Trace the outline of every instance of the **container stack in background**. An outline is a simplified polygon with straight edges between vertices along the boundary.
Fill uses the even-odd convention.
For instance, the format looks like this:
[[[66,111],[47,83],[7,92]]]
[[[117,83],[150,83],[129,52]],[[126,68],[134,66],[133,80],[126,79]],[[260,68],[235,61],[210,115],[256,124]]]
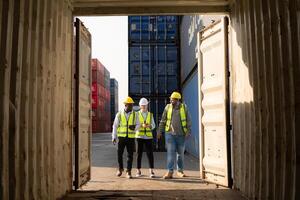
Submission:
[[[103,120],[104,125],[104,127],[103,125],[104,131],[102,132],[110,132],[111,130],[111,116],[110,99],[110,73],[105,67],[104,70],[104,82],[105,90],[104,97],[105,95],[104,110],[104,122]]]
[[[91,87],[92,95],[92,133],[109,132],[110,130],[110,113],[110,99],[110,82],[109,84],[110,75],[108,71],[101,62],[97,59],[92,59],[91,63],[92,71],[92,89]],[[107,78],[108,76],[108,80],[107,82]]]
[[[113,122],[116,114],[119,110],[119,105],[118,107],[119,102],[118,87],[118,83],[116,79],[110,79],[110,98],[111,102],[110,100],[111,106],[111,126]]]
[[[180,85],[179,76],[180,72],[179,51],[179,39],[178,34],[179,30],[179,18],[176,16],[129,16],[128,20],[129,35],[128,33],[129,49],[129,94],[134,100],[137,106],[140,98],[144,97],[150,100],[149,108],[151,112],[153,112],[156,124],[158,125],[162,115],[165,106],[169,101],[169,97],[174,90],[180,90]],[[154,131],[154,146],[157,151],[165,151],[164,137],[160,140],[156,140],[156,131]]]

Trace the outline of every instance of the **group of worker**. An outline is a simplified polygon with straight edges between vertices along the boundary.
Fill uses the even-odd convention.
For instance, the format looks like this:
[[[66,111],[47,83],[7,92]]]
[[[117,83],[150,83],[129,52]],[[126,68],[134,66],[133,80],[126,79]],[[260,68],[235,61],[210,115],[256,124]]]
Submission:
[[[133,111],[133,106],[134,102],[131,97],[127,97],[124,102],[124,110],[117,112],[113,125],[112,139],[113,145],[117,144],[118,163],[118,167],[116,175],[120,177],[124,171],[123,160],[123,154],[126,146],[127,154],[127,163],[126,178],[132,178],[132,172],[133,155],[135,148],[135,140],[137,140],[137,166],[136,177],[142,176],[141,171],[141,163],[144,146],[147,154],[149,165],[149,178],[155,178],[154,169],[153,142],[153,131],[156,127],[153,115],[148,109],[149,101],[145,98],[141,98],[139,102],[140,110],[137,112]],[[158,140],[162,137],[162,133],[165,133],[165,139],[167,151],[167,173],[162,177],[165,179],[172,179],[176,162],[177,164],[177,177],[185,177],[184,170],[184,155],[186,138],[191,135],[191,119],[186,105],[181,100],[181,94],[178,92],[173,92],[170,98],[170,104],[167,104],[164,110],[161,120],[157,129],[157,136]]]

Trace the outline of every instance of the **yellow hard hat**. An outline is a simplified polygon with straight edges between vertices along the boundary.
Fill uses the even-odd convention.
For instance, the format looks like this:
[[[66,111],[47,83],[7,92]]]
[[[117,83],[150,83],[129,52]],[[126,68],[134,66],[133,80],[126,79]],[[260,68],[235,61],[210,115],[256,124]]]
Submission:
[[[123,103],[126,104],[133,104],[134,102],[132,98],[128,96],[124,101]]]
[[[181,99],[181,94],[178,92],[174,92],[172,93],[170,98],[179,99]]]

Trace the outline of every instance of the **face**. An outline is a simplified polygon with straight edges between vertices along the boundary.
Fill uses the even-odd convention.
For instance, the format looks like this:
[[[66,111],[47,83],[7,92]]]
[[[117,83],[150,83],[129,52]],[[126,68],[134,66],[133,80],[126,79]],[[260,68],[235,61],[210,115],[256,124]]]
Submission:
[[[132,111],[133,107],[133,104],[125,104],[125,111],[128,112]]]
[[[177,105],[177,104],[179,100],[174,98],[171,98],[170,101],[173,106]]]
[[[140,105],[141,110],[143,111],[147,111],[148,107],[147,105]]]

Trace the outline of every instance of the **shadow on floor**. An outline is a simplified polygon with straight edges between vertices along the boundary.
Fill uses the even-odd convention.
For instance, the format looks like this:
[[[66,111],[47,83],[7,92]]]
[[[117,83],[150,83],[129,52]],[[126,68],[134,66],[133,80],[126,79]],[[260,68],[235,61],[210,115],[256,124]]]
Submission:
[[[188,190],[163,190],[163,188],[160,190],[153,190],[145,191],[137,190],[115,191],[82,191],[78,192],[75,191],[71,193],[66,197],[62,200],[78,200],[82,199],[97,200],[95,199],[102,200],[117,200],[115,199],[124,200],[155,200],[179,200],[183,199],[190,200],[241,200],[245,199],[240,195],[238,191],[227,189],[210,189]]]

